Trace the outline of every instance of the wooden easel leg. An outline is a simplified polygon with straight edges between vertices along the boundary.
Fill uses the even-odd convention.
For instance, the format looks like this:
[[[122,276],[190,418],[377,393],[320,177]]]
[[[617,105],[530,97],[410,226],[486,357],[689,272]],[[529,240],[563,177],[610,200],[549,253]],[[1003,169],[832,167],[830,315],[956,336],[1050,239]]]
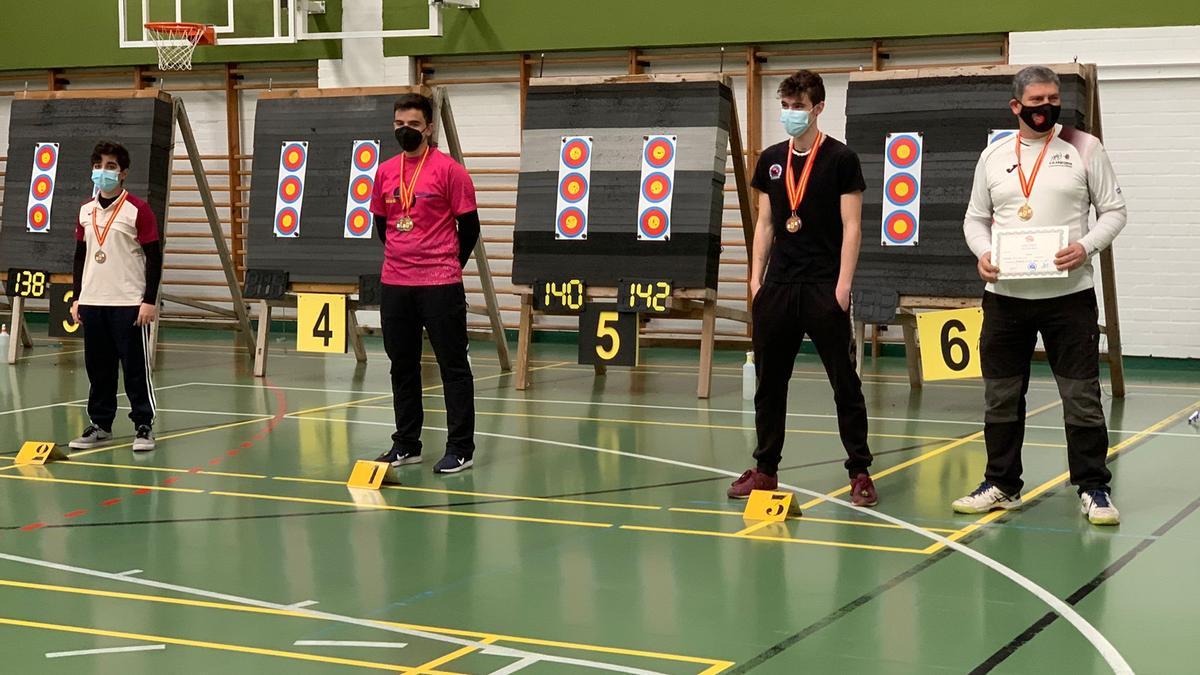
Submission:
[[[903,331],[907,366],[911,389],[919,389],[923,387],[917,341],[916,318],[914,314],[901,314],[900,320]]]
[[[704,306],[702,320],[701,348],[700,359],[700,368],[697,391],[697,397],[701,399],[709,399],[711,391],[716,314],[716,299],[706,299]]]
[[[351,305],[347,314],[347,325],[349,332],[349,336],[356,359],[358,363],[367,363],[367,354],[356,315],[356,307]]]
[[[16,296],[11,299],[11,320],[9,346],[7,357],[7,363],[11,364],[15,364],[19,354],[21,346],[27,335],[24,325],[23,307],[24,303],[24,297]]]
[[[516,389],[520,391],[526,390],[529,385],[529,357],[533,326],[533,313],[532,296],[527,294],[521,296],[521,302],[516,370],[517,374]]]
[[[865,353],[865,340],[866,324],[860,321],[854,321],[855,335],[855,356],[856,372],[861,379],[863,371],[863,364]]]
[[[31,335],[29,332],[28,325],[23,316],[20,325],[20,338],[22,346],[27,349],[32,349],[34,345]]]
[[[1124,398],[1126,394],[1123,360],[1123,353],[1116,288],[1114,255],[1111,246],[1100,254],[1104,306],[1105,310],[1105,324],[1104,331],[1107,343],[1107,359],[1109,364],[1112,389],[1114,398]]]
[[[254,377],[265,377],[272,311],[268,301],[263,300],[259,302],[257,335],[255,344],[254,363]]]

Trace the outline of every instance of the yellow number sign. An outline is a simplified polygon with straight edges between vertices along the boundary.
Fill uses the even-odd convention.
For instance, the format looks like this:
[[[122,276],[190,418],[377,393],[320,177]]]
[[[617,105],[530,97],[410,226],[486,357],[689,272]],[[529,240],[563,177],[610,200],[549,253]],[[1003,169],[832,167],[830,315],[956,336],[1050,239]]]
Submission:
[[[67,460],[68,456],[56,447],[55,442],[45,441],[28,441],[23,444],[14,460],[14,464],[21,465],[43,465],[52,461]]]
[[[772,521],[785,521],[789,516],[801,516],[799,507],[794,500],[794,496],[791,492],[753,490],[749,498],[742,517],[747,520]]]
[[[386,462],[378,462],[358,459],[347,482],[347,487],[378,490],[384,482],[393,483],[399,483],[392,474],[392,466]]]
[[[974,378],[982,377],[979,356],[979,348],[983,319],[983,310],[976,308],[923,313],[916,314],[924,379],[929,381]]]
[[[343,353],[347,352],[346,314],[347,310],[346,296],[331,294],[298,294],[297,327],[297,350],[305,352],[334,353]]]

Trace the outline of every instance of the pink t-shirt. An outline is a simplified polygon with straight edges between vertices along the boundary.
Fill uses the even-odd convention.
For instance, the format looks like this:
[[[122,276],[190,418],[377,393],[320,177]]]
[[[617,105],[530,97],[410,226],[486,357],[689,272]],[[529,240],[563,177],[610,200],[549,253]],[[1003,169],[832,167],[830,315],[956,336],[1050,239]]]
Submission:
[[[389,285],[416,286],[442,285],[462,282],[462,270],[458,260],[459,250],[456,217],[477,210],[474,186],[465,168],[445,154],[431,147],[417,180],[412,210],[406,214],[414,220],[413,230],[406,232],[399,231],[395,225],[406,212],[400,198],[402,155],[398,155],[382,163],[377,171],[370,212],[387,218],[385,257],[382,272],[382,283]],[[404,184],[410,182],[419,162],[419,158],[404,158]]]

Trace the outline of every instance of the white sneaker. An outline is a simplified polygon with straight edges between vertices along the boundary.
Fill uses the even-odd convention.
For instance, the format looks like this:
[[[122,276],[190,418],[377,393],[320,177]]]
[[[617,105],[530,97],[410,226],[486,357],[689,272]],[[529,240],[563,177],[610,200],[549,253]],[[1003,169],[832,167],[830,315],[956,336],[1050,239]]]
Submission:
[[[136,452],[147,452],[155,449],[155,439],[151,427],[144,425],[137,427],[135,438],[132,445],[132,450]]]
[[[1119,525],[1120,514],[1108,493],[1103,490],[1097,489],[1086,491],[1080,495],[1081,505],[1081,511],[1093,525]]]
[[[105,431],[95,425],[88,425],[81,436],[69,442],[69,447],[73,449],[91,449],[108,443],[112,438],[111,432]]]
[[[975,514],[986,513],[996,509],[1010,510],[1019,509],[1022,505],[1020,494],[1008,495],[991,483],[984,480],[975,491],[953,502],[952,507],[955,512],[965,514]]]

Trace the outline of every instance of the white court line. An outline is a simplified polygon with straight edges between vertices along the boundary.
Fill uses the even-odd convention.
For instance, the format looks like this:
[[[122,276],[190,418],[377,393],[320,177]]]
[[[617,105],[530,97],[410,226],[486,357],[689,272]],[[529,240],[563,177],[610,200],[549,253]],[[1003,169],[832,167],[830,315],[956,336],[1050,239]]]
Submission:
[[[251,417],[269,419],[274,415],[266,412],[258,413],[227,412],[189,409],[178,409],[156,408],[156,413],[167,413],[190,414],[241,417]],[[68,403],[67,406],[85,408],[87,407],[86,403]],[[118,407],[118,411],[129,411],[130,407]]]
[[[33,411],[82,403],[87,403],[87,398],[73,400],[18,409],[4,411],[0,411],[0,416]],[[200,383],[189,382],[185,383],[160,387],[156,387],[156,391],[185,387],[195,385]],[[118,393],[118,397],[126,397],[126,393]]]
[[[121,653],[149,651],[158,651],[167,649],[165,644],[155,644],[153,645],[145,645],[94,649],[71,651],[46,653],[45,657],[50,659],[55,658]]]
[[[475,401],[523,402],[521,404],[540,404],[574,406],[591,406],[633,408],[640,410],[664,410],[682,412],[716,412],[754,416],[754,410],[737,410],[733,408],[708,408],[681,406],[655,406],[644,404],[621,404],[615,401],[573,401],[554,399],[523,399],[475,395]],[[867,417],[875,422],[893,422],[939,424],[957,424],[979,428],[984,423],[961,419],[928,419],[908,417]],[[314,387],[276,387],[287,392],[313,392],[327,394],[358,394],[370,396],[387,396],[392,392],[371,392],[359,389],[322,389]],[[267,390],[255,384],[229,384],[221,382],[192,382],[198,387],[230,387]],[[818,419],[837,419],[836,414],[826,414],[791,412],[786,417]],[[1043,424],[1026,424],[1025,429],[1040,429],[1048,431],[1062,431],[1062,427]],[[1145,436],[1177,436],[1183,438],[1195,438],[1196,434],[1174,434],[1174,432],[1157,431]],[[1123,429],[1109,429],[1110,434],[1136,435],[1142,432]],[[424,399],[441,399],[443,394],[426,393]],[[240,414],[236,413],[217,413],[213,414]]]
[[[225,602],[294,613],[311,618],[357,626],[466,647],[481,651],[486,650],[491,654],[517,659],[533,658],[540,661],[552,662],[632,675],[667,675],[659,672],[601,662],[537,653],[515,648],[499,647],[482,642],[414,629],[406,628],[371,620],[303,608],[298,609],[278,603],[137,577],[126,577],[102,571],[0,552],[0,559],[38,567],[114,581],[124,582],[179,593],[218,600]]]
[[[116,574],[119,576],[129,576],[143,573],[144,570],[140,569],[133,569],[120,572]]]
[[[487,675],[510,675],[536,663],[540,660],[535,657],[527,657],[509,665],[501,668],[490,673]],[[485,655],[490,655],[486,650],[482,653]]]
[[[408,643],[394,642],[350,641],[313,640],[298,640],[293,643],[294,646],[316,646],[339,647],[376,648],[386,648],[399,649],[407,647]]]
[[[307,600],[299,602],[289,605],[289,608],[295,609],[299,609],[319,604],[318,601],[312,600]]]
[[[876,509],[859,507],[840,499],[793,485],[780,483],[780,487],[837,504],[866,516],[895,525],[952,549],[990,568],[1046,603],[1053,611],[1073,625],[1084,638],[1089,641],[1118,675],[1132,675],[1134,671],[1112,644],[1071,606],[1031,580],[1001,563],[971,548],[914,524],[889,515]],[[524,442],[539,443],[649,461],[738,478],[739,473],[718,468],[665,458],[567,442],[477,431],[475,435]],[[393,427],[390,423],[370,422],[329,418],[304,417],[295,419],[314,419],[351,424],[362,424]],[[423,428],[445,432],[446,428],[427,426]]]

